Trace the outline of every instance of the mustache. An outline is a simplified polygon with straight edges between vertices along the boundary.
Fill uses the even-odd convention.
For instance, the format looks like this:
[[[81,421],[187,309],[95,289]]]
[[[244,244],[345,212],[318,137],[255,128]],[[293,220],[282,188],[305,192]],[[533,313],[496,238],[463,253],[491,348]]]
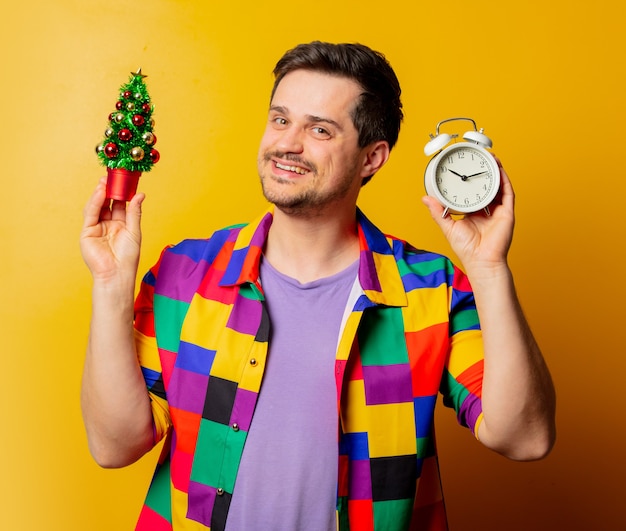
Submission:
[[[278,158],[283,160],[288,161],[308,169],[314,173],[316,173],[317,169],[315,164],[295,154],[288,152],[272,151],[270,152],[266,152],[263,156],[263,160],[266,162],[270,162],[274,158]]]

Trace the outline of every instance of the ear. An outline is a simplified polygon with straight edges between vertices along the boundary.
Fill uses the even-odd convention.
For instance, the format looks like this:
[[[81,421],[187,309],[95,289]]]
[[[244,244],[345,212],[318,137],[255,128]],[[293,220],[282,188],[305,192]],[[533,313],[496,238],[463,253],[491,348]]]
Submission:
[[[361,175],[364,178],[372,176],[381,168],[382,168],[389,158],[390,151],[388,142],[383,140],[374,142],[364,149],[364,157]]]

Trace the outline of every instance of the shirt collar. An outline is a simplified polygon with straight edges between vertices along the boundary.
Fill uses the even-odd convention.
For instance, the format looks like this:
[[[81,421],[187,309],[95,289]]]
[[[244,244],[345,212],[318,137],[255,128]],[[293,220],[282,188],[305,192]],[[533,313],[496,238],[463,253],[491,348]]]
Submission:
[[[386,236],[363,214],[361,210],[357,208],[357,220],[360,251],[358,276],[360,285],[365,295],[372,303],[393,306],[407,306],[407,298],[394,252],[401,252],[401,242]],[[273,218],[273,205],[254,221],[242,227],[236,235],[224,274],[220,282],[222,286],[236,285],[248,282],[257,285],[259,284],[259,266],[263,250]]]

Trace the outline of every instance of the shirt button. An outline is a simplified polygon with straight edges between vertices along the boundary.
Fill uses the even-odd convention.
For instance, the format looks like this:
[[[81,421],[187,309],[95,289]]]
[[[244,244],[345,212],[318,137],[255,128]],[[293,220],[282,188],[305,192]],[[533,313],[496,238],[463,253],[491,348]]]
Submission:
[[[237,423],[233,423],[232,425],[232,429],[236,432],[239,431],[240,428],[238,424]]]
[[[255,367],[258,363],[256,359],[257,358],[251,358],[249,362],[251,366]]]
[[[224,489],[222,488],[218,488],[216,492],[218,496],[222,496],[224,493]]]

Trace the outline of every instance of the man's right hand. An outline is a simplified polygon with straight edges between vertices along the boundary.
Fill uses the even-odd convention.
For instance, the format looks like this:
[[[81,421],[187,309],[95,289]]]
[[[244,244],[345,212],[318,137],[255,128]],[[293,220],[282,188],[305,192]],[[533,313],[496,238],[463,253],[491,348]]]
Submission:
[[[145,196],[140,193],[135,195],[127,205],[122,201],[113,200],[110,205],[106,198],[106,178],[103,177],[86,205],[84,211],[84,221],[80,239],[80,247],[83,258],[93,276],[95,281],[102,281],[106,282],[121,277],[127,279],[136,278],[139,260],[141,241],[141,230],[140,226],[141,206]]]

